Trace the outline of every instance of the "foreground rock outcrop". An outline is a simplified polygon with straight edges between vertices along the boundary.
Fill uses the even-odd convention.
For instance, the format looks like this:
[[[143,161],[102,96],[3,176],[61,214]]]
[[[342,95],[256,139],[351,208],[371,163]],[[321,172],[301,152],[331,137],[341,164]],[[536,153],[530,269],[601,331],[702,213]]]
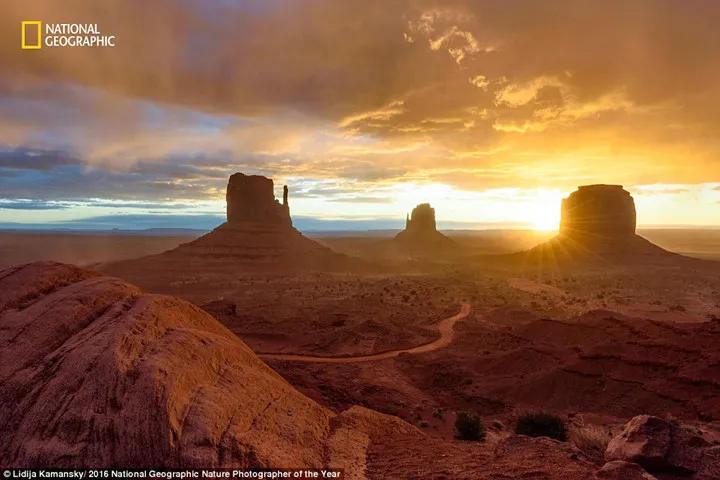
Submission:
[[[617,460],[606,463],[598,472],[598,478],[608,480],[657,480],[656,478],[648,473],[638,464]]]
[[[609,462],[625,462],[637,464],[649,472],[659,475],[665,474],[676,475],[695,480],[711,480],[720,478],[720,446],[714,446],[703,437],[703,431],[695,427],[647,415],[642,415],[633,418],[626,426],[623,432],[611,441],[605,454],[605,459]]]
[[[322,466],[326,463],[325,444],[331,436],[330,420],[334,415],[299,393],[260,360],[242,341],[201,309],[177,298],[146,294],[124,281],[67,265],[42,262],[0,272],[0,463],[0,467],[92,467],[267,466]]]
[[[53,262],[39,262],[0,271],[0,468],[101,468],[105,467],[164,468],[216,467],[249,468],[344,468],[346,480],[385,478],[436,479],[441,471],[455,479],[550,478],[559,480],[594,479],[596,468],[574,448],[551,440],[509,436],[496,446],[431,438],[400,419],[355,406],[337,415],[301,394],[254,355],[244,343],[203,310],[177,298],[148,294],[118,278],[104,277],[100,273]]]
[[[430,204],[424,203],[415,207],[410,215],[406,217],[406,226],[404,230],[395,236],[394,241],[397,244],[412,251],[419,250],[432,249],[436,254],[438,248],[443,249],[453,248],[457,246],[454,241],[438,231],[436,225],[435,209],[432,208]]]

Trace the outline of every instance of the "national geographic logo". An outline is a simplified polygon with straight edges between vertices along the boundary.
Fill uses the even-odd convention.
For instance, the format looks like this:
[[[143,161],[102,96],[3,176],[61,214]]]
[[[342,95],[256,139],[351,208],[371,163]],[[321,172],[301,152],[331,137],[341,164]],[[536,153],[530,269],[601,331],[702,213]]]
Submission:
[[[21,21],[21,48],[25,50],[37,50],[46,47],[67,47],[71,48],[82,47],[115,47],[115,35],[102,35],[97,24],[53,23],[44,23],[40,21]]]

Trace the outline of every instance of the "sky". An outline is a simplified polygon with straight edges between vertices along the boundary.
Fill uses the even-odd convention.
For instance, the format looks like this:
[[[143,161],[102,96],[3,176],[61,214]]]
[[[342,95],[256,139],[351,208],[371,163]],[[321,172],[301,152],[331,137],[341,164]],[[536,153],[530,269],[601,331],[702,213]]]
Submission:
[[[539,229],[557,228],[560,201],[579,185],[599,183],[622,184],[635,196],[639,226],[720,225],[720,2],[714,0],[246,0],[3,0],[0,4],[0,227],[211,228],[223,221],[225,189],[229,175],[237,171],[273,177],[278,191],[289,185],[292,216],[319,229],[353,225],[371,228],[400,227],[413,206],[427,201],[435,207],[440,227],[528,226]],[[29,19],[52,23],[94,23],[104,35],[115,35],[115,48],[20,48],[20,23]]]

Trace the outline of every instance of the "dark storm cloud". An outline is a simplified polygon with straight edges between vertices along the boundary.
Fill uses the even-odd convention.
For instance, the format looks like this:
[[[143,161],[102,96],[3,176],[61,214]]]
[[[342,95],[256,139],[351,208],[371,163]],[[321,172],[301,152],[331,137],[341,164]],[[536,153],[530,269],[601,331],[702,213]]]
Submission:
[[[131,208],[160,208],[160,204],[151,204],[153,200],[170,201],[181,199],[214,199],[224,192],[229,172],[236,170],[257,173],[264,173],[255,166],[267,164],[267,157],[250,155],[244,158],[236,158],[229,164],[227,158],[206,155],[182,157],[172,156],[152,160],[140,160],[119,169],[112,165],[104,166],[93,165],[71,154],[61,151],[18,148],[0,151],[0,198],[12,198],[48,201],[72,201],[83,200],[82,204],[89,206],[115,206]],[[83,199],[143,200],[135,203],[121,202],[105,205]],[[187,203],[178,203],[183,207],[192,207]],[[20,210],[22,205],[18,204],[14,207]],[[36,209],[45,203],[38,203]]]
[[[476,189],[551,182],[573,184],[606,175],[633,184],[653,182],[682,183],[720,181],[718,130],[720,123],[720,55],[720,2],[661,0],[300,0],[192,1],[90,0],[9,0],[0,5],[0,143],[75,152],[82,162],[59,165],[40,159],[20,177],[3,177],[4,188],[21,198],[75,198],[88,195],[126,199],[218,198],[230,171],[242,169],[275,176],[337,178],[363,184],[393,182],[408,178],[442,179],[452,185]],[[19,50],[19,21],[35,18],[50,22],[88,22],[117,37],[117,48]],[[385,153],[366,142],[337,153],[332,142],[346,145],[358,138],[386,141]],[[325,145],[311,135],[316,129],[334,138]],[[402,149],[421,141],[434,148]]]
[[[637,105],[655,105],[676,100],[681,113],[700,121],[707,116],[707,105],[692,106],[690,100],[710,93],[717,105],[718,63],[707,61],[720,55],[720,34],[714,23],[720,14],[720,4],[713,0],[679,2],[672,0],[591,1],[587,0],[510,1],[474,0],[431,1],[427,0],[333,0],[278,2],[275,8],[252,8],[263,4],[259,0],[239,3],[207,2],[199,11],[189,3],[109,0],[100,7],[97,2],[74,0],[62,3],[47,1],[2,3],[5,21],[0,48],[3,70],[90,85],[133,97],[185,105],[207,111],[246,114],[281,109],[297,109],[334,119],[379,108],[396,100],[407,100],[400,124],[457,114],[472,106],[492,107],[503,88],[544,77],[558,78],[583,103],[622,88]],[[34,55],[17,49],[16,29],[20,19],[31,18],[96,22],[119,38],[116,49],[66,49]],[[487,78],[488,88],[478,88],[468,80],[480,76]],[[547,105],[549,92],[537,93],[538,103]],[[701,111],[683,111],[683,106]]]
[[[23,148],[0,151],[0,168],[6,169],[23,170],[30,170],[49,171],[62,166],[80,165],[82,162],[72,155],[61,151],[53,151]]]
[[[0,196],[8,198],[43,200],[74,201],[90,198],[153,201],[171,201],[179,199],[210,199],[214,197],[211,188],[224,186],[224,182],[220,183],[205,182],[189,183],[182,183],[129,172],[116,172],[93,168],[69,166],[57,168],[51,172],[25,171],[22,175],[3,180],[0,190]]]

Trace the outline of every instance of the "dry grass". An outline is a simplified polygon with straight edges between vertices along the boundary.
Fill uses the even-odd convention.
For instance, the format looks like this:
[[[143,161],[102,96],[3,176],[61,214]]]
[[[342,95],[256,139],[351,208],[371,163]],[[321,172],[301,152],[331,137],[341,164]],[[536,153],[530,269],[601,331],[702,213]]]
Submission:
[[[596,425],[587,425],[582,424],[578,425],[570,425],[568,429],[569,442],[575,446],[585,454],[588,458],[602,462],[608,445],[612,437],[610,432],[606,428]]]

